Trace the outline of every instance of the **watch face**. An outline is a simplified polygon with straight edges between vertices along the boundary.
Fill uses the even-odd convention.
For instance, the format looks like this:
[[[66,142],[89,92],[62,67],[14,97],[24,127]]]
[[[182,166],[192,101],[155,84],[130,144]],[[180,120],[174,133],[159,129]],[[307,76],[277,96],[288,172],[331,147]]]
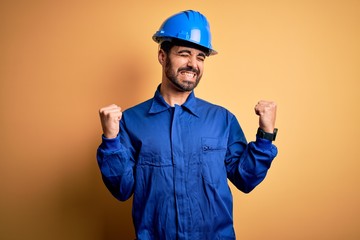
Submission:
[[[273,137],[273,141],[275,141],[277,134],[278,130],[276,127],[274,130]]]

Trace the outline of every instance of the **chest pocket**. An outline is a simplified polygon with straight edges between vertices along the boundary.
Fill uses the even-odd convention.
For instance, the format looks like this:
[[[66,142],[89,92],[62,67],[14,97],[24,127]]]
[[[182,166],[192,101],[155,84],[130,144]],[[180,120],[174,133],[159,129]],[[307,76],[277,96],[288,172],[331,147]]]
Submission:
[[[203,137],[201,140],[201,147],[202,145],[201,153],[202,171],[202,175],[205,181],[211,184],[216,184],[222,180],[226,180],[226,169],[224,164],[227,146],[225,138],[213,138]]]
[[[162,167],[163,166],[172,166],[171,149],[170,144],[161,139],[160,136],[158,138],[154,137],[155,138],[144,138],[141,142],[140,146],[139,147],[136,151],[138,152],[137,163],[137,165],[144,166]]]

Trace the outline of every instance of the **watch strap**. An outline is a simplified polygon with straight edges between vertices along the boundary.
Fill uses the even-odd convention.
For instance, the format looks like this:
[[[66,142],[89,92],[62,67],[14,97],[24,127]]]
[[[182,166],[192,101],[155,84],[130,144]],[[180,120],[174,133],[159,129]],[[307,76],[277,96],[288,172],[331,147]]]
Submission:
[[[256,135],[256,136],[263,139],[266,139],[271,141],[275,141],[278,130],[279,129],[275,128],[273,133],[270,133],[266,132],[260,128],[259,127]]]

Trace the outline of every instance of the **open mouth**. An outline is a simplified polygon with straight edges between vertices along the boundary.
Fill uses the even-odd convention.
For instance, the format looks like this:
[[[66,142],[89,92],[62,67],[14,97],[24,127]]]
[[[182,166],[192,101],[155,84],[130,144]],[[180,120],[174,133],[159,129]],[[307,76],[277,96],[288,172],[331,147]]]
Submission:
[[[189,71],[180,71],[180,73],[181,75],[186,77],[187,78],[195,78],[197,74],[195,72]]]

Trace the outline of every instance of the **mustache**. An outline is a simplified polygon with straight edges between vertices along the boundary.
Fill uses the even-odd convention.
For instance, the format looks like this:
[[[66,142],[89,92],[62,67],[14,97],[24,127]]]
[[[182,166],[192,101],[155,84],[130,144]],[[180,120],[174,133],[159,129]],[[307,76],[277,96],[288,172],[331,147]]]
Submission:
[[[195,68],[189,67],[182,67],[184,68],[180,68],[179,67],[178,72],[184,71],[193,72],[197,74],[198,76],[200,72],[200,70]]]

